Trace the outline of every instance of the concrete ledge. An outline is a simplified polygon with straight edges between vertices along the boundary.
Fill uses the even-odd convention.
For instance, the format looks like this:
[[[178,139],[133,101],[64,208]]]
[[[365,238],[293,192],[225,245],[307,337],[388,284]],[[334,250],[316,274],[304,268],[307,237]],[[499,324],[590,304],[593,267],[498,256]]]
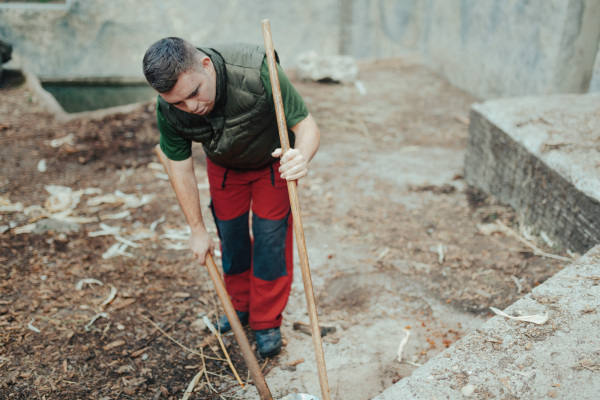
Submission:
[[[532,292],[505,310],[510,315],[549,314],[549,321],[542,325],[511,320],[498,316],[491,318],[480,328],[465,337],[417,370],[409,377],[402,380],[373,400],[410,399],[432,400],[437,399],[539,399],[549,398],[590,400],[599,398],[600,388],[600,342],[597,337],[600,330],[600,246],[596,246],[584,256],[536,288]],[[469,389],[474,390],[468,397]]]
[[[142,102],[107,108],[91,111],[87,111],[75,113],[67,113],[54,97],[47,91],[43,87],[37,76],[26,70],[22,70],[25,77],[27,86],[37,97],[43,108],[51,114],[58,120],[62,122],[66,122],[82,118],[94,120],[100,120],[108,116],[120,114],[127,114],[147,106],[149,102]],[[123,82],[130,82],[124,79]]]
[[[472,107],[465,161],[465,178],[467,182],[498,198],[502,202],[513,207],[527,224],[539,232],[545,232],[550,239],[568,249],[582,254],[600,242],[600,177],[599,173],[600,149],[600,93],[583,95],[560,95],[503,99],[476,104]]]

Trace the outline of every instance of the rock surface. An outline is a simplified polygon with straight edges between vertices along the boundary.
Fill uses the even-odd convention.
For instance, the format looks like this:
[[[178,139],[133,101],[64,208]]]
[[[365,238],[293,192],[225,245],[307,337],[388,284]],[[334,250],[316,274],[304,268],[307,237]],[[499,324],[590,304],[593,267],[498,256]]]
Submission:
[[[510,320],[500,316],[493,317],[478,329],[465,337],[412,374],[378,396],[373,400],[462,399],[466,396],[465,387],[474,386],[473,398],[481,399],[498,398],[533,399],[551,398],[592,400],[597,398],[600,388],[600,350],[596,335],[590,333],[598,330],[600,303],[600,246],[597,246],[579,260],[570,265],[507,309],[508,314],[517,315],[548,314],[550,320],[542,325]]]

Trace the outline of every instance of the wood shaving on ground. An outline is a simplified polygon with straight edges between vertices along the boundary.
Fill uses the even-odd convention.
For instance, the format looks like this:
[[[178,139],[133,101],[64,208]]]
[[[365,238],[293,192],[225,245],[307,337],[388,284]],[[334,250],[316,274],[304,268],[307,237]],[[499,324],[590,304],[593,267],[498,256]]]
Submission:
[[[187,228],[179,229],[167,229],[164,234],[159,236],[159,239],[168,239],[177,241],[180,240],[189,240],[190,238],[191,232],[188,226]]]
[[[198,383],[205,370],[203,367],[194,377],[187,387],[181,400],[187,400],[192,394],[194,389]]]
[[[444,260],[444,247],[441,243],[437,245],[438,263],[441,264],[442,264]]]
[[[514,282],[517,287],[517,293],[521,293],[522,290],[522,286],[521,282],[518,278],[513,275],[512,274],[511,278]]]
[[[389,247],[384,247],[379,253],[376,259],[376,261],[379,261],[383,259],[391,250]]]
[[[520,317],[511,316],[505,313],[504,312],[493,307],[490,307],[491,310],[498,315],[511,319],[520,321],[529,322],[542,325],[548,321],[549,317],[547,313],[544,315],[518,316]]]
[[[552,254],[543,251],[513,230],[507,226],[500,220],[494,221],[501,227],[503,231],[513,236],[533,250],[534,254],[545,257],[550,258],[556,259],[567,262],[572,262],[573,259]]]
[[[46,185],[45,188],[50,195],[44,204],[44,207],[49,211],[54,213],[70,209],[72,210],[76,208],[79,203],[82,196],[103,193],[99,188],[88,188],[75,191],[68,187],[57,185]]]
[[[189,245],[186,244],[181,242],[174,243],[170,242],[164,242],[163,244],[163,248],[166,249],[170,250],[174,250],[178,251],[185,250],[189,248]]]
[[[104,318],[108,318],[108,314],[106,313],[102,312],[95,315],[88,324],[84,325],[86,326],[84,327],[86,332],[89,332],[91,327],[97,319],[102,317]]]
[[[148,167],[149,168],[156,171],[164,171],[164,168],[162,164],[160,163],[152,162],[147,165]]]
[[[96,217],[91,217],[73,216],[71,215],[74,210],[69,209],[49,215],[49,219],[50,218],[61,221],[67,222],[71,222],[81,224],[85,224],[94,222],[98,222]]]
[[[401,341],[398,348],[397,354],[398,358],[398,362],[401,363],[402,361],[402,355],[404,347],[407,343],[409,339],[410,335],[410,330],[406,329],[402,329],[404,330],[402,331],[406,333],[406,335]]]
[[[41,330],[31,324],[35,321],[34,320],[33,317],[30,322],[27,325],[28,329],[37,333],[41,333]]]
[[[104,223],[100,223],[99,226],[101,229],[100,231],[90,232],[88,232],[88,237],[95,237],[107,235],[116,235],[121,233],[121,227],[113,227],[108,225]]]
[[[69,134],[65,136],[60,138],[54,139],[53,140],[49,142],[50,146],[54,148],[58,148],[64,144],[69,144],[67,145],[73,146],[75,145],[74,140],[74,136],[73,134]]]
[[[475,224],[478,229],[480,234],[484,235],[485,236],[489,236],[495,233],[502,233],[505,231],[498,224],[494,223],[489,223],[485,224]]]
[[[15,203],[13,203],[9,200],[8,196],[1,196],[0,199],[0,212],[19,212],[23,211],[23,204],[19,202]]]
[[[129,217],[131,214],[132,213],[128,210],[124,210],[126,211],[118,212],[120,213],[107,214],[100,216],[100,220],[115,219],[123,219]]]
[[[119,235],[116,235],[114,236],[117,241],[122,243],[125,244],[130,247],[137,248],[141,247],[141,245],[123,237]]]
[[[110,294],[109,294],[108,298],[103,301],[99,306],[100,310],[103,310],[104,307],[112,302],[116,296],[117,292],[117,290],[115,286],[111,284],[110,286],[111,288]]]
[[[155,172],[154,175],[156,178],[168,181],[170,179],[168,175],[169,174],[167,174],[163,172]]]
[[[92,284],[96,284],[103,287],[104,283],[103,282],[93,278],[86,278],[79,280],[75,286],[76,290],[81,290],[83,289],[83,285],[88,284],[91,288]]]
[[[124,251],[129,247],[127,244],[118,242],[114,244],[106,251],[106,252],[102,254],[102,258],[105,259],[109,259],[117,256],[118,255],[127,256],[125,257],[135,258],[135,255],[131,253]]]
[[[166,217],[163,215],[162,217],[152,222],[150,226],[150,231],[154,232],[155,231],[157,226],[161,223],[166,221]]]
[[[98,196],[88,199],[87,204],[89,206],[96,206],[107,203],[111,204],[118,203],[122,203],[123,207],[128,208],[138,208],[151,202],[156,196],[155,194],[142,194],[140,198],[133,194],[126,194],[118,190],[111,194],[107,194],[102,196]]]

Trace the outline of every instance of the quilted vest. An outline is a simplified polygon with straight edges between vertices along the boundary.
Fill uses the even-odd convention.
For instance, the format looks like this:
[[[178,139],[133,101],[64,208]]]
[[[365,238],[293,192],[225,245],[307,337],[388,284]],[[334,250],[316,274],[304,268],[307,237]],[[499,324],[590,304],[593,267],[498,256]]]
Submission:
[[[266,52],[260,46],[237,43],[233,43],[209,48],[198,48],[210,57],[216,70],[216,96],[214,109],[207,117],[185,112],[169,104],[159,96],[158,107],[169,124],[174,127],[178,134],[186,139],[201,143],[208,158],[217,165],[238,170],[259,169],[273,162],[272,151],[280,146],[276,115],[272,105],[269,101],[259,72]],[[294,142],[294,133],[288,130],[291,147]]]

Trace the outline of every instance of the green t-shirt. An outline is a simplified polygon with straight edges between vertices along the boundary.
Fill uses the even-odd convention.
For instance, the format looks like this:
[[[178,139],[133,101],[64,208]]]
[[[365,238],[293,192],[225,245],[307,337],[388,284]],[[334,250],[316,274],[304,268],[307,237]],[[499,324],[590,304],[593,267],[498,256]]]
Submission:
[[[179,161],[188,159],[192,154],[191,146],[192,141],[184,138],[178,135],[174,127],[169,124],[157,107],[157,113],[158,127],[161,134],[160,139],[160,148],[170,160]],[[294,126],[308,116],[309,112],[303,100],[300,95],[293,86],[281,68],[277,63],[277,68],[286,122],[288,129]],[[260,75],[267,94],[268,100],[272,110],[275,110],[267,60],[266,56],[261,66]]]

